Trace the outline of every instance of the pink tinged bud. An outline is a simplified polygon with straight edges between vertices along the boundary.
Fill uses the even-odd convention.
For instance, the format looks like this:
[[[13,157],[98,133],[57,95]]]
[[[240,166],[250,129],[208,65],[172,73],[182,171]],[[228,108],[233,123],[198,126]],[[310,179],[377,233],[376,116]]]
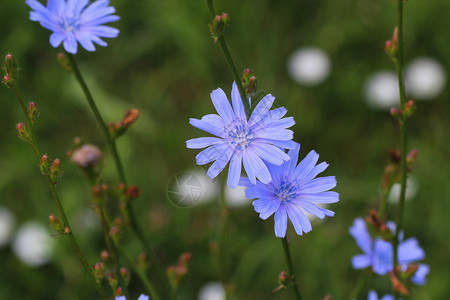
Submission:
[[[14,86],[15,81],[10,76],[6,75],[2,77],[2,83],[6,85],[7,88],[13,88]]]
[[[43,174],[47,174],[49,171],[49,159],[47,155],[43,155],[41,158],[40,163],[40,169]]]
[[[52,164],[50,168],[50,177],[54,185],[55,184],[56,184],[58,179],[60,175],[61,163],[59,159],[55,159]]]
[[[248,68],[246,68],[245,70],[244,68],[243,75],[243,80],[244,82],[248,82],[251,76],[253,76],[253,72],[252,69]]]
[[[4,63],[6,72],[9,77],[11,77],[12,80],[16,80],[18,77],[18,67],[17,60],[11,55],[13,54],[8,54],[5,57],[5,59]]]
[[[66,227],[56,216],[52,215],[50,215],[49,218],[49,225],[56,231],[61,234],[66,234]]]
[[[397,45],[398,45],[398,27],[395,27],[392,38],[393,42]]]
[[[28,107],[27,112],[30,118],[32,123],[34,123],[37,119],[39,116],[40,111],[39,110],[36,104],[37,103],[31,102],[28,105]]]
[[[99,281],[103,279],[105,276],[105,266],[103,262],[97,262],[94,266],[94,270],[95,276]]]
[[[102,157],[102,153],[99,148],[93,145],[87,144],[86,144],[72,152],[71,161],[81,168],[89,168],[96,167],[101,159]]]
[[[216,15],[211,24],[209,24],[211,35],[213,38],[215,43],[219,39],[222,35],[224,27],[228,24],[229,20],[229,18],[228,14],[224,13],[221,15]]]
[[[117,297],[118,296],[122,296],[123,295],[123,291],[121,287],[118,287],[115,292],[115,296]]]
[[[130,280],[130,273],[127,268],[123,267],[121,267],[120,270],[119,270],[122,277],[125,281],[125,282],[127,286]]]
[[[58,61],[60,64],[66,71],[71,72],[72,72],[72,68],[70,63],[65,54],[61,52],[57,54],[57,57]]]
[[[108,251],[103,250],[102,252],[101,250],[100,256],[101,260],[106,261],[110,259],[110,255]]]
[[[30,142],[30,139],[27,127],[22,123],[20,123],[16,125],[17,133],[18,137],[23,140],[27,142]]]

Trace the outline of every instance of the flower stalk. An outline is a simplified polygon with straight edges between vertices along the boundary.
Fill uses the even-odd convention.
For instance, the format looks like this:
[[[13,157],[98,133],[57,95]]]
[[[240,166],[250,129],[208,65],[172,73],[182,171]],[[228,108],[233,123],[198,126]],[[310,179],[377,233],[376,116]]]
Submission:
[[[283,247],[284,253],[288,267],[289,275],[291,278],[291,283],[294,294],[297,300],[301,300],[302,299],[296,280],[293,264],[290,252],[289,246],[289,242],[287,241],[287,237],[281,238],[281,239]]]
[[[70,228],[71,228],[58,194],[54,180],[49,172],[42,172],[46,180],[56,204],[64,229],[64,235],[68,236],[69,240],[79,259],[88,274],[89,277],[94,283],[98,292],[102,299],[108,299],[106,292],[100,283],[96,278],[92,269],[81,250]],[[39,165],[42,159],[41,152],[37,144],[34,131],[34,125],[25,105],[23,100],[17,83],[15,83],[14,87],[13,87],[21,107],[25,115],[28,132],[29,142],[32,148]]]
[[[224,37],[221,33],[220,35],[214,38],[214,39],[219,41],[219,44],[223,52],[229,68],[233,78],[237,85],[245,111],[248,120],[251,115],[251,108],[249,103],[248,98],[242,84],[241,79],[238,73],[236,68]],[[212,0],[206,0],[211,19],[214,21],[216,15],[213,4]]]

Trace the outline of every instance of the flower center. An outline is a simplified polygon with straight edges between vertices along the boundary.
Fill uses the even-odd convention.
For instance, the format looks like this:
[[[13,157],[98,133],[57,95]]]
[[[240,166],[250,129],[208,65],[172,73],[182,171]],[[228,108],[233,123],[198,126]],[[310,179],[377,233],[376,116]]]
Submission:
[[[224,130],[226,134],[226,138],[227,142],[231,144],[236,146],[236,149],[241,151],[246,149],[251,143],[255,138],[251,129],[247,125],[247,121],[245,120],[236,119],[229,124],[225,126]]]
[[[65,15],[61,17],[60,22],[59,22],[61,27],[63,28],[66,33],[73,33],[78,30],[79,24],[79,19],[80,19],[78,15]]]
[[[296,181],[292,181],[285,178],[285,179],[281,180],[280,185],[279,187],[275,189],[275,196],[280,200],[284,202],[290,202],[296,198],[299,194],[301,190]]]

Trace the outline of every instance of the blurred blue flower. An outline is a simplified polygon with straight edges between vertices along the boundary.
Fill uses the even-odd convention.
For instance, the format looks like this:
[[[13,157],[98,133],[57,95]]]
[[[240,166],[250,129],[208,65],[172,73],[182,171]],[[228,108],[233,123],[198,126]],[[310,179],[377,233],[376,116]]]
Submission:
[[[373,240],[372,239],[365,222],[361,217],[354,220],[353,226],[349,230],[350,233],[356,241],[357,245],[363,250],[364,254],[357,255],[352,258],[352,264],[355,269],[361,269],[369,267],[377,274],[384,275],[393,269],[393,248],[391,243],[380,238]],[[398,249],[398,260],[403,270],[406,270],[408,264],[416,262],[425,258],[425,254],[423,250],[419,245],[417,239],[412,238],[402,241],[402,234],[400,234],[400,241]],[[424,264],[418,264],[419,268],[411,279],[416,284],[421,285],[425,284],[427,275],[429,271],[429,267]],[[393,233],[395,230],[395,224],[392,222],[388,222],[388,226]]]
[[[138,299],[136,300],[149,300],[149,296],[142,294],[138,297]],[[118,296],[114,298],[116,299],[114,300],[127,300],[125,296]]]
[[[190,118],[190,124],[218,137],[204,137],[186,140],[186,148],[197,149],[208,147],[196,156],[197,165],[202,165],[215,161],[208,170],[207,175],[211,178],[215,178],[230,161],[228,176],[228,184],[232,189],[237,187],[241,173],[242,163],[251,182],[256,183],[255,176],[263,183],[269,183],[272,179],[265,162],[280,165],[285,161],[289,160],[289,156],[281,149],[292,149],[295,144],[292,140],[293,132],[287,129],[296,123],[292,117],[282,118],[288,111],[282,107],[270,110],[275,98],[270,94],[266,95],[256,106],[248,121],[244,109],[236,83],[233,83],[231,96],[232,100],[232,108],[222,88],[218,88],[211,93],[211,99],[218,114],[205,115],[201,120]]]
[[[118,36],[119,30],[108,26],[103,25],[103,24],[119,20],[118,16],[111,14],[115,13],[115,8],[109,5],[109,0],[98,0],[89,5],[89,0],[48,0],[46,8],[36,0],[26,0],[26,4],[34,11],[30,11],[30,20],[39,22],[41,26],[52,31],[50,38],[50,44],[56,49],[62,42],[66,51],[73,54],[77,53],[77,45],[78,41],[87,51],[96,51],[93,42],[101,46],[105,46],[108,44],[99,37],[113,38]]]
[[[379,299],[378,296],[378,295],[375,291],[371,290],[373,291],[369,291],[368,298],[368,300],[394,300],[394,296],[390,295],[386,295]]]
[[[290,160],[279,166],[268,164],[269,170],[272,176],[272,182],[266,185],[258,181],[255,186],[248,178],[241,178],[239,185],[246,187],[246,197],[250,199],[259,198],[253,202],[254,210],[259,213],[260,218],[265,220],[270,216],[275,213],[275,236],[284,238],[286,234],[288,216],[291,221],[297,234],[301,235],[312,230],[311,224],[303,210],[322,219],[326,216],[334,216],[334,212],[320,207],[313,203],[323,204],[330,203],[334,203],[339,201],[339,194],[333,191],[328,191],[336,186],[336,180],[334,176],[314,178],[319,174],[325,170],[329,165],[325,162],[316,165],[319,155],[313,150],[297,165],[298,156],[300,147],[299,143],[294,145],[296,146],[288,153]]]

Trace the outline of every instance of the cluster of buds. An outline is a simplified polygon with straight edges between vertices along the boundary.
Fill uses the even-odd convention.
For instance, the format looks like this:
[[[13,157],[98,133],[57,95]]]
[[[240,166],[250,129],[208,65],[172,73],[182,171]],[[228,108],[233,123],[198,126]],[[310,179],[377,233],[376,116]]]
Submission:
[[[248,97],[250,97],[254,95],[257,89],[258,84],[257,79],[252,70],[253,69],[248,68],[244,69],[242,77],[242,84],[244,89],[247,96]]]
[[[61,175],[61,163],[59,159],[54,159],[50,166],[50,160],[48,156],[47,155],[43,155],[40,160],[39,166],[42,174],[45,175],[49,175],[51,180],[53,184],[56,184],[58,179]]]
[[[385,43],[385,50],[386,52],[393,61],[394,61],[397,59],[398,47],[398,29],[399,28],[395,27],[391,40],[387,40]]]
[[[108,127],[112,140],[114,140],[125,133],[130,126],[137,120],[140,114],[139,110],[135,108],[134,108],[125,112],[125,114],[122,120],[116,123],[112,122],[108,123]]]
[[[222,13],[222,15],[216,15],[211,24],[209,24],[210,31],[211,35],[214,40],[214,43],[216,43],[218,39],[222,36],[223,32],[225,26],[229,24],[230,19],[227,13]]]
[[[167,269],[167,273],[173,287],[177,287],[183,277],[187,274],[188,270],[188,266],[190,261],[192,258],[192,254],[189,252],[180,255],[179,259],[176,265],[170,265]]]
[[[68,234],[71,232],[70,228],[62,223],[56,216],[52,215],[50,215],[49,218],[49,225],[56,231],[60,234]]]
[[[397,150],[389,150],[390,162],[386,166],[383,173],[382,184],[382,188],[383,194],[387,195],[389,192],[393,184],[399,182],[401,173],[400,170],[401,156],[401,152]],[[408,172],[411,172],[417,159],[419,152],[417,149],[414,149],[409,152],[406,159],[407,169]]]
[[[401,122],[412,116],[416,108],[415,104],[413,100],[409,100],[409,101],[405,103],[404,109],[391,108],[390,112],[392,116],[396,118]]]
[[[7,54],[5,57],[4,64],[4,68],[6,72],[6,73],[2,78],[2,83],[4,84],[9,88],[13,88],[18,77],[18,73],[19,69],[18,67],[17,60],[11,55],[13,54]]]

